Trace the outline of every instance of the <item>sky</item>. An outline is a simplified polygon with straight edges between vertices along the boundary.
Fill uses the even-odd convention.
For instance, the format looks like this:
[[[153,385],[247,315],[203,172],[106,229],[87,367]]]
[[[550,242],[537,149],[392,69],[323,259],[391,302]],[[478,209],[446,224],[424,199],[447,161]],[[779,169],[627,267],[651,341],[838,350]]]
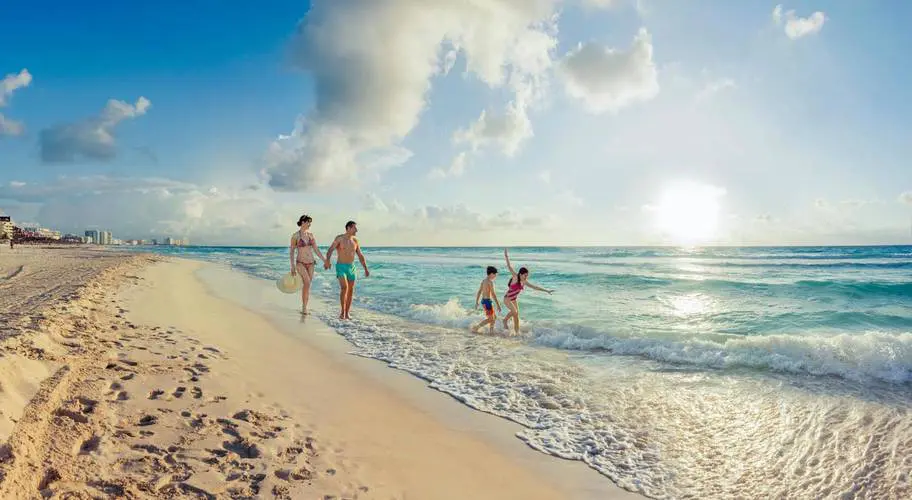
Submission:
[[[912,36],[903,20],[912,18],[912,3],[879,1],[831,0],[779,2],[707,0],[277,0],[264,7],[241,1],[77,2],[9,0],[0,19],[0,210],[16,220],[79,234],[88,229],[107,229],[120,238],[187,238],[196,245],[284,245],[301,214],[312,215],[317,242],[325,243],[355,219],[364,245],[761,245],[900,244],[912,242],[912,89],[906,51]]]

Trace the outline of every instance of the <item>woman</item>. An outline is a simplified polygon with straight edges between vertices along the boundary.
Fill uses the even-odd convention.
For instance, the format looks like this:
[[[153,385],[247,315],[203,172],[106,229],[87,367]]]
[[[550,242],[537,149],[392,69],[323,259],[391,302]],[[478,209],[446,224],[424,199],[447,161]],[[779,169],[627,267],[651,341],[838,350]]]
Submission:
[[[508,283],[507,291],[504,297],[504,305],[509,309],[509,313],[503,318],[503,325],[505,329],[509,330],[507,323],[511,317],[514,323],[514,330],[517,335],[520,331],[520,323],[518,303],[518,296],[526,286],[532,289],[552,294],[554,290],[548,290],[538,286],[528,281],[529,271],[526,267],[521,267],[517,273],[511,264],[507,248],[504,252],[507,267],[511,273],[511,277]]]
[[[302,297],[302,315],[310,314],[307,309],[311,285],[314,274],[315,262],[314,251],[325,265],[326,260],[319,248],[313,235],[309,230],[313,219],[307,215],[302,215],[297,222],[299,229],[292,235],[290,243],[290,255],[291,273],[299,275],[303,280]]]

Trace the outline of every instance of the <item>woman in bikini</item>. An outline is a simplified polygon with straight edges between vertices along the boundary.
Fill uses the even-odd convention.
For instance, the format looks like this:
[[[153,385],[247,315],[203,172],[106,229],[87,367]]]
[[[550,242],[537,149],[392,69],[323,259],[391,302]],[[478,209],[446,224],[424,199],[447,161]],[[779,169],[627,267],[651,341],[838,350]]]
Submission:
[[[518,272],[514,270],[511,264],[507,248],[504,252],[507,267],[511,273],[511,277],[508,283],[507,291],[504,297],[504,305],[509,309],[509,313],[503,318],[503,324],[505,329],[509,330],[507,323],[511,317],[514,323],[514,330],[517,335],[520,331],[520,323],[518,301],[518,297],[526,286],[535,290],[552,294],[554,290],[549,290],[538,286],[528,281],[529,271],[526,267],[521,267]]]
[[[291,273],[300,275],[303,281],[302,296],[302,314],[310,314],[307,309],[311,285],[314,274],[315,262],[314,252],[325,263],[326,259],[320,250],[313,235],[309,230],[313,219],[307,215],[302,215],[297,222],[299,229],[292,235],[290,245],[290,255]]]

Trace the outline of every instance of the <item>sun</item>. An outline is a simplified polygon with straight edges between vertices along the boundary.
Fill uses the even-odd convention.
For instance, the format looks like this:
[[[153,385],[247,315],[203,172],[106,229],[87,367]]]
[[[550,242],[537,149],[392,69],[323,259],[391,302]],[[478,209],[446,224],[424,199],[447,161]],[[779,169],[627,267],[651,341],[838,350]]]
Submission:
[[[667,186],[660,197],[658,205],[653,207],[655,215],[656,226],[664,234],[681,244],[692,244],[701,243],[711,239],[717,234],[720,210],[720,198],[725,194],[725,190],[715,186],[693,182],[682,182]]]

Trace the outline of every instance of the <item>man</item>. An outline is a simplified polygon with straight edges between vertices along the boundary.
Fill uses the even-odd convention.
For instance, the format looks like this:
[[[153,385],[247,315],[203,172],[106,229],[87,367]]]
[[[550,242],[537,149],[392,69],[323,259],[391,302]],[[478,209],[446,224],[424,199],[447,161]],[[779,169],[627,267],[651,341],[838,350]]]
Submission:
[[[340,286],[340,319],[347,320],[351,319],[349,313],[353,297],[356,277],[354,260],[356,254],[367,277],[371,276],[358,240],[355,236],[357,232],[357,224],[353,221],[348,221],[345,226],[345,233],[337,235],[326,253],[325,269],[329,269],[331,264],[331,257],[334,251],[338,252],[336,264],[336,273]]]

